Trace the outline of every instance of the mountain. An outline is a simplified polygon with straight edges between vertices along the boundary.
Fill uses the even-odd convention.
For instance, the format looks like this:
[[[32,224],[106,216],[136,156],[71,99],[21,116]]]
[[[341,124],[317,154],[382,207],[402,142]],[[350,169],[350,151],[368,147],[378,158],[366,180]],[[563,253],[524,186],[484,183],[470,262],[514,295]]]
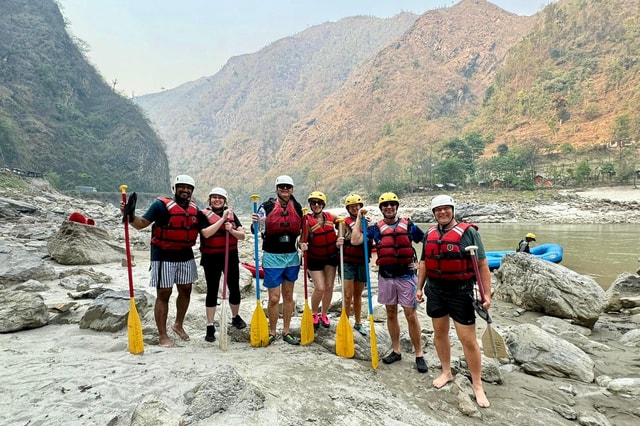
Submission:
[[[274,157],[280,149],[284,137],[294,122],[307,114],[334,92],[338,91],[354,70],[365,62],[391,41],[403,34],[418,19],[414,14],[402,13],[388,19],[360,16],[315,26],[295,35],[276,41],[254,54],[232,57],[217,74],[160,93],[138,97],[135,101],[145,109],[165,143],[174,173],[187,172],[194,176],[198,185],[211,186],[223,184],[231,194],[262,189],[264,180],[262,175],[271,169]],[[266,186],[272,191],[272,181]]]
[[[53,0],[3,0],[0,4],[0,165],[45,173],[58,188],[69,189],[79,185],[93,186],[100,191],[117,191],[120,184],[126,183],[134,190],[144,192],[166,192],[170,180],[167,155],[161,141],[149,124],[140,108],[130,101],[116,94],[88,62],[79,47],[82,43],[72,39],[66,31],[66,25],[57,5]]]

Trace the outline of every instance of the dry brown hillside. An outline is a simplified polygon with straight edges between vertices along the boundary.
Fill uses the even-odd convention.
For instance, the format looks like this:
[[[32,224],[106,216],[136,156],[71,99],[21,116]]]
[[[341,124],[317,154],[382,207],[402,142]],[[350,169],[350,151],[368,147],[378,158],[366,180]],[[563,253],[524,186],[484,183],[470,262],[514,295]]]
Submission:
[[[403,173],[396,165],[409,164],[409,158],[419,155],[428,155],[429,145],[451,134],[455,126],[461,127],[471,117],[469,113],[479,106],[486,88],[491,82],[510,48],[523,39],[533,27],[536,18],[518,16],[507,12],[484,0],[464,0],[452,7],[430,11],[421,16],[407,33],[383,50],[351,77],[341,90],[325,100],[320,107],[294,125],[287,136],[277,157],[277,170],[293,170],[312,187],[316,185],[334,190],[347,180],[347,186],[367,189],[366,184],[387,173]]]

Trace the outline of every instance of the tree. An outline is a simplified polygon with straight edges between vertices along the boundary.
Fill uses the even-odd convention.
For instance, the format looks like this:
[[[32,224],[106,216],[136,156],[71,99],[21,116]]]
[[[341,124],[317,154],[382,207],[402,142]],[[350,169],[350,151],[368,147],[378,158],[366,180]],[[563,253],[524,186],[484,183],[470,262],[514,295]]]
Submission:
[[[461,159],[457,157],[450,157],[439,163],[434,169],[434,173],[438,181],[444,183],[454,183],[460,185],[465,183],[465,162]]]

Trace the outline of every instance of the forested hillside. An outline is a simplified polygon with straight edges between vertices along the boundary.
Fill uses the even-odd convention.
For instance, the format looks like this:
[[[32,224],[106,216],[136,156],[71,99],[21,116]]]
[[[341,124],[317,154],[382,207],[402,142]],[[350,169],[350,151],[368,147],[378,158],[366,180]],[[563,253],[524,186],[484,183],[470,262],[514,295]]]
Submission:
[[[60,189],[70,189],[80,185],[92,186],[101,191],[117,191],[120,184],[126,183],[136,191],[165,192],[169,186],[168,160],[160,139],[148,123],[139,107],[116,93],[87,61],[79,47],[83,43],[73,40],[66,31],[66,25],[57,5],[53,0],[1,0],[0,6],[0,165],[45,173],[50,181]]]

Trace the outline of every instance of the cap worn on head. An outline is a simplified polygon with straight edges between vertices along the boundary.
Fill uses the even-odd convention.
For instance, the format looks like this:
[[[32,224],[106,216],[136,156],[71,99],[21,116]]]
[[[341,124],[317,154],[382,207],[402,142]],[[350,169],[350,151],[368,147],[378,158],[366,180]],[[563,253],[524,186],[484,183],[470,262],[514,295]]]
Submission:
[[[174,182],[172,187],[175,191],[175,187],[180,184],[190,185],[194,191],[195,189],[195,182],[193,178],[191,176],[187,175],[178,175],[174,180]]]
[[[536,237],[535,234],[531,233],[527,233],[526,236],[526,238],[529,238],[533,240],[534,241],[536,241]]]
[[[326,206],[327,202],[327,198],[325,194],[319,191],[312,191],[308,197],[308,201],[309,201],[313,199],[318,199],[322,201]]]
[[[287,184],[292,186],[293,188],[294,184],[293,180],[290,176],[286,175],[281,175],[276,178],[276,179],[275,183],[276,189],[278,185]]]
[[[430,208],[432,212],[438,207],[449,206],[451,206],[455,211],[455,203],[452,197],[448,195],[439,195],[433,198],[431,202]]]
[[[218,187],[213,187],[209,193],[209,197],[211,197],[213,195],[217,195],[222,196],[226,201],[228,197],[227,191],[224,188]]]
[[[398,204],[400,200],[396,194],[391,192],[387,192],[380,195],[378,202],[379,205],[386,202],[394,202]]]
[[[344,203],[345,207],[350,207],[348,206],[359,204],[364,205],[363,199],[357,194],[352,194],[348,196],[347,196]]]

